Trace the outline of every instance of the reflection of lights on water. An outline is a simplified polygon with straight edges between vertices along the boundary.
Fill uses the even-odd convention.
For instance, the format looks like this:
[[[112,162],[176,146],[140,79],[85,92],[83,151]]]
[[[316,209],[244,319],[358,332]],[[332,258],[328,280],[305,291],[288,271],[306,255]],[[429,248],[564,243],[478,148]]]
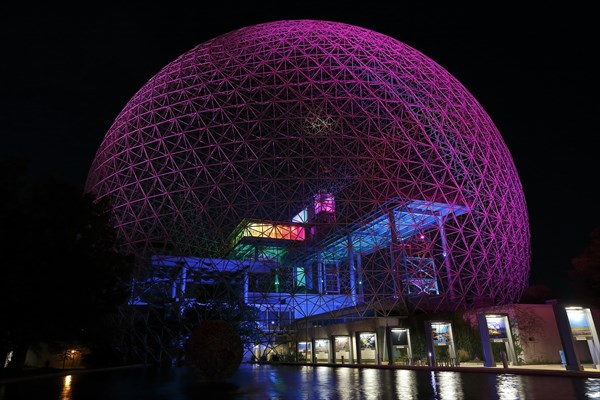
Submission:
[[[381,382],[379,377],[380,373],[377,369],[366,369],[362,371],[362,376],[363,380],[361,390],[364,395],[366,400],[380,398],[379,394]]]
[[[397,370],[395,375],[397,384],[396,387],[396,397],[400,399],[404,399],[409,400],[418,398],[418,385],[416,379],[416,375],[415,371],[409,370]]]
[[[519,399],[524,398],[525,394],[523,390],[523,386],[522,377],[515,375],[497,375],[496,390],[500,400],[504,400]]]
[[[358,370],[351,368],[336,368],[335,372],[337,384],[337,393],[342,399],[346,398],[350,399],[353,394],[351,389],[352,389],[356,380],[356,374]]]
[[[280,395],[288,390],[287,383],[286,381],[276,369],[267,369],[265,378],[268,380],[268,384],[265,384],[264,386],[266,398],[279,398]],[[301,379],[304,378],[304,374],[300,374]]]
[[[71,392],[71,386],[72,376],[70,375],[66,375],[63,380],[63,388],[61,394],[60,400],[70,400],[72,399]]]
[[[331,371],[329,368],[325,367],[315,367],[315,380],[317,385],[321,386],[323,385],[328,386],[331,381]]]
[[[438,397],[437,390],[437,384],[435,376],[435,372],[432,371],[430,374],[431,376],[431,383],[434,395],[434,396],[437,400]],[[430,355],[431,357],[431,353],[429,353]]]
[[[327,367],[315,367],[315,380],[313,383],[313,385],[317,394],[317,398],[322,399],[328,399],[333,397],[336,393],[336,388],[332,387],[331,383],[334,379],[333,375],[334,373],[332,369]]]
[[[304,366],[300,367],[300,373],[299,375],[301,384],[304,385],[310,385],[312,381],[312,368],[304,365]]]
[[[600,399],[600,379],[592,378],[590,378],[586,380],[585,385],[585,392],[586,398],[593,399]]]
[[[435,398],[442,400],[447,399],[451,400],[458,399],[463,399],[464,396],[462,386],[462,380],[459,373],[448,371],[444,371],[436,373],[432,371],[431,374],[431,384]]]
[[[463,399],[464,396],[462,386],[462,380],[460,374],[454,372],[444,371],[438,373],[439,387],[439,395],[441,400],[446,399]]]

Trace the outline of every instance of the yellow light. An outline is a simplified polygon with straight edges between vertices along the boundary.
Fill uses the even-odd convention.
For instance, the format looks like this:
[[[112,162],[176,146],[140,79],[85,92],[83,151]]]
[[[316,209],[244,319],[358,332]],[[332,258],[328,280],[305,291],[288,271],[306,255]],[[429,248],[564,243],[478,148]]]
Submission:
[[[60,400],[72,400],[71,385],[72,376],[67,374],[64,378],[62,391],[61,394]]]

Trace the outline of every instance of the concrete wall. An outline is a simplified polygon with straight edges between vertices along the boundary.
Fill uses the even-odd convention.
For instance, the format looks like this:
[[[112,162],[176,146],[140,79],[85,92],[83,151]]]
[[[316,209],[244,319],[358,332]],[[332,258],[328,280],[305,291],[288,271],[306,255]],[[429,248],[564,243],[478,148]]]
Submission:
[[[513,304],[509,305],[489,307],[468,311],[463,314],[464,320],[469,320],[472,326],[477,329],[476,313],[479,312],[504,314],[508,315],[512,333],[517,340],[514,345],[522,347],[522,353],[517,355],[519,361],[525,364],[561,364],[560,353],[562,346],[552,306],[548,304]],[[355,335],[360,332],[376,332],[377,346],[377,354],[374,361],[370,359],[366,362],[386,363],[390,357],[387,353],[385,328],[399,326],[401,319],[392,317],[386,319],[382,317],[322,326],[309,324],[307,330],[299,327],[294,338],[295,342],[316,339],[330,339],[334,336],[349,336],[351,340],[351,346],[352,358],[345,362],[356,362],[358,357],[358,344]],[[587,341],[575,341],[575,346],[580,363],[591,363],[592,359]],[[597,332],[600,322],[600,310],[594,308],[592,312]],[[414,336],[423,335],[422,331],[410,332],[414,342]]]
[[[543,304],[519,304],[515,306],[515,318],[520,344],[523,350],[523,361],[528,364],[545,363],[561,363],[560,352],[562,347],[553,310],[551,305]]]
[[[503,313],[508,314],[513,334],[518,337],[519,343],[523,350],[520,359],[526,364],[553,363],[561,363],[560,352],[562,346],[553,310],[551,304],[516,304],[512,305],[499,306],[478,310],[488,313]],[[575,341],[575,346],[580,363],[586,363],[593,362],[587,341]],[[597,330],[600,320],[600,310],[591,310]]]

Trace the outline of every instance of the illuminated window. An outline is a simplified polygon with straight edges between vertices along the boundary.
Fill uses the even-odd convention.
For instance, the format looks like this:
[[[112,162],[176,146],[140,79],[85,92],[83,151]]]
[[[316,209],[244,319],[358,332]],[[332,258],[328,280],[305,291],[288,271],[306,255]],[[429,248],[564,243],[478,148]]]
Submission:
[[[318,214],[322,212],[327,213],[333,214],[335,211],[335,200],[333,194],[327,193],[323,193],[321,194],[317,194],[314,199],[314,204],[315,214]]]
[[[296,285],[299,287],[305,287],[306,285],[306,280],[305,269],[301,267],[298,267],[296,270]]]
[[[266,223],[253,222],[248,224],[242,233],[244,237],[252,237],[291,240],[305,240],[305,234],[304,227],[301,226]]]
[[[308,209],[306,208],[292,218],[292,222],[301,223],[307,223],[308,221]]]

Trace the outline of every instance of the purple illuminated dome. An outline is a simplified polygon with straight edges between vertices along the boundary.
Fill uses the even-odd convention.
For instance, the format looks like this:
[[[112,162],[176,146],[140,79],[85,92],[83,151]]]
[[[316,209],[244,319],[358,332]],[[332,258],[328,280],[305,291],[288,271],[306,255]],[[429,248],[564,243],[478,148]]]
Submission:
[[[244,271],[238,287],[246,302],[264,307],[276,295],[284,298],[276,307],[293,307],[290,319],[353,309],[353,315],[397,308],[430,310],[459,309],[483,303],[505,304],[517,301],[527,285],[530,259],[530,239],[526,204],[520,180],[506,144],[489,116],[464,86],[433,60],[396,39],[359,27],[334,22],[301,20],[266,23],[236,30],[200,44],[163,68],[133,96],[110,128],[100,146],[89,173],[85,189],[110,200],[115,224],[125,249],[152,260],[153,266],[183,265],[199,275],[209,267],[220,273]]]

